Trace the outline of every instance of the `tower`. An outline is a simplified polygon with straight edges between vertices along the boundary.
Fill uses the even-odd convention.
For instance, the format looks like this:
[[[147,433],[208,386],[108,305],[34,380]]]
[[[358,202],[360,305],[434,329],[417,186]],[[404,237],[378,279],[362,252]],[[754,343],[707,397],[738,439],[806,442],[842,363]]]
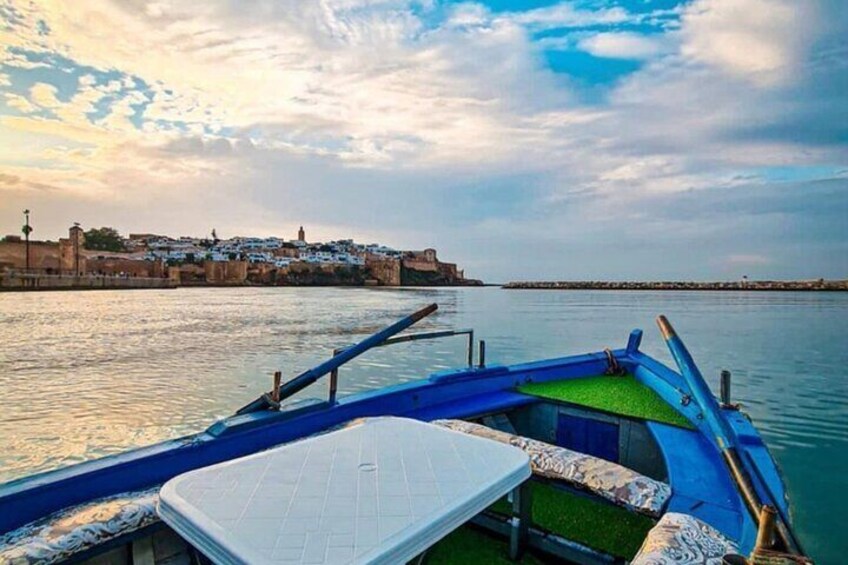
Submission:
[[[300,226],[299,230],[298,231],[298,241],[306,242],[305,241],[305,232],[303,226]]]
[[[78,223],[75,223],[69,230],[69,240],[70,240],[73,252],[73,266],[74,274],[78,276],[81,274],[80,251],[84,244],[84,232]]]

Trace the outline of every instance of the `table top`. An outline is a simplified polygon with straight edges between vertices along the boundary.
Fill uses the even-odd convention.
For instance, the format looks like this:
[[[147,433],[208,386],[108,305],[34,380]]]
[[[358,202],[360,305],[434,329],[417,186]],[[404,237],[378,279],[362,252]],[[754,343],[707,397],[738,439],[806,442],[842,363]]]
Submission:
[[[406,563],[530,477],[529,457],[521,449],[409,419],[388,417],[370,419],[356,425],[180,475],[167,482],[160,491],[159,513],[165,522],[216,563]]]

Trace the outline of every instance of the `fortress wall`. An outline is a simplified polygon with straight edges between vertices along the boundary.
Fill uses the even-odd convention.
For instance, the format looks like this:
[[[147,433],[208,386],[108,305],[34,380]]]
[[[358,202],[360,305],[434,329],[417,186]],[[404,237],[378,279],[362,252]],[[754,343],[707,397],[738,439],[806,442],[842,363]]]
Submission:
[[[244,283],[247,279],[247,262],[243,261],[204,261],[204,268],[206,282],[218,284],[239,284]]]
[[[60,257],[60,247],[58,243],[40,242],[30,242],[30,265],[32,269],[57,271],[61,268]],[[26,242],[8,242],[2,241],[0,245],[0,265],[23,270],[26,266]]]
[[[373,278],[377,280],[382,286],[400,286],[401,282],[401,261],[394,259],[384,259],[380,260],[370,260],[367,264]]]

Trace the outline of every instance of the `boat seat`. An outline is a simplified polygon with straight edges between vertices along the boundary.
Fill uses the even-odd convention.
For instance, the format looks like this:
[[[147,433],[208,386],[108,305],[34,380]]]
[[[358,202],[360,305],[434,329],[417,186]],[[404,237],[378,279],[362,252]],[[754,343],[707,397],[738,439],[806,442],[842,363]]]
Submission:
[[[22,526],[0,536],[0,563],[12,565],[47,564],[60,562],[127,534],[137,531],[159,521],[156,509],[159,486],[147,490],[117,494],[61,510],[39,520]]]
[[[530,457],[532,470],[535,475],[564,482],[573,487],[588,491],[613,503],[654,518],[659,517],[671,494],[670,486],[615,463],[540,441],[489,428],[485,426],[461,420],[443,419],[431,423],[457,431],[512,445],[525,451]]]
[[[665,514],[655,526],[650,530],[639,551],[632,561],[630,565],[659,565],[698,564],[719,565],[725,555],[738,553],[738,547],[716,529],[688,514],[670,512]]]

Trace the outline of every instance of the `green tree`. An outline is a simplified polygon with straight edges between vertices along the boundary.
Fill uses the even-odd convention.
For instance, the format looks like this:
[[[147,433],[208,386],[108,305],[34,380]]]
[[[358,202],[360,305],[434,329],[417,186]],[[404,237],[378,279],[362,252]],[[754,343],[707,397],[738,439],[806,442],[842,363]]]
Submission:
[[[84,243],[85,248],[91,250],[97,250],[117,252],[125,251],[123,240],[116,229],[108,227],[92,228],[84,233],[85,238]]]

